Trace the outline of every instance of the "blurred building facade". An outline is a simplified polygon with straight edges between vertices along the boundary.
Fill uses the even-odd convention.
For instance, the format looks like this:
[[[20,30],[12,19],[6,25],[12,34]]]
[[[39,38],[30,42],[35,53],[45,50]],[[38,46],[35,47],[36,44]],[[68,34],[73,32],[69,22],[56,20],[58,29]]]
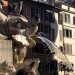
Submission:
[[[59,14],[58,12],[58,23],[59,27],[58,36],[57,40],[58,39],[56,42],[56,44],[59,48],[67,57],[72,64],[73,62],[74,68],[74,69],[73,69],[75,73],[75,61],[74,62],[75,55],[74,48],[75,50],[74,46],[75,48],[75,42],[74,44],[75,40],[74,38],[75,38],[74,32],[75,34],[75,28],[74,24],[75,26],[74,22],[75,12],[75,8],[65,3],[56,3],[55,5],[61,9],[62,10]],[[58,42],[62,43],[58,45]]]
[[[69,18],[68,22],[71,21],[72,25],[75,25],[72,23],[73,19],[72,18],[74,17],[74,13],[72,12],[74,12],[74,8],[68,5],[61,2],[51,3],[50,4],[50,0],[42,1],[38,0],[34,1],[33,0],[29,2],[28,3],[29,3],[26,9],[27,9],[26,12],[27,12],[25,16],[26,16],[29,20],[31,24],[31,18],[32,18],[39,13],[40,14],[40,18],[41,20],[39,24],[39,28],[38,32],[42,32],[46,34],[47,38],[57,45],[59,49],[64,53],[62,54],[65,54],[71,63],[72,65],[73,63],[72,67],[73,66],[75,62],[74,59],[75,57],[73,53],[74,53],[73,50],[74,52],[73,46],[74,48],[73,44],[74,45],[73,43],[75,41],[75,40],[71,38],[75,36],[73,36],[74,30],[73,31],[74,27],[66,26],[71,24],[69,23],[67,23],[63,24],[61,23],[60,25],[61,20],[60,22],[60,19],[62,19],[64,20],[62,20],[63,23],[65,22],[63,21],[67,19],[64,19],[63,18],[64,18],[66,17],[63,17],[60,16],[62,12],[63,12],[62,16],[65,12],[66,13],[70,14],[70,17],[69,14],[66,18]],[[39,55],[43,56],[45,54],[45,50],[43,46],[41,45],[37,45],[36,48],[32,49],[31,51],[32,55],[35,54],[37,54],[37,56],[41,56]],[[66,72],[66,69],[64,74],[64,71],[60,71],[59,69],[59,75],[65,75],[63,74],[68,75],[66,74],[71,75],[73,75],[73,68],[69,70],[68,68]],[[67,27],[72,28],[73,33],[72,31],[71,33],[71,30],[64,32],[65,30],[63,29]],[[45,72],[45,69],[41,71],[43,71],[43,74],[45,74],[44,72]],[[49,52],[45,55],[49,55],[48,54],[50,55],[50,52]],[[65,49],[65,44],[67,44],[66,48],[68,49]],[[60,61],[58,59],[57,57],[58,63],[60,63]],[[23,1],[25,2],[24,6],[25,4],[26,6],[27,2]],[[65,34],[68,36],[70,37],[65,37]],[[70,18],[71,14],[73,16]],[[49,60],[50,62],[47,63],[52,63],[51,62],[50,60]],[[73,58],[72,60],[69,58]],[[45,63],[43,60],[43,59],[41,60]],[[72,42],[70,41],[74,41]],[[47,72],[46,75],[48,72],[46,71]],[[44,51],[41,51],[42,50]],[[46,61],[47,62],[47,59]],[[45,67],[46,69],[46,66]],[[51,74],[51,71],[50,72]]]

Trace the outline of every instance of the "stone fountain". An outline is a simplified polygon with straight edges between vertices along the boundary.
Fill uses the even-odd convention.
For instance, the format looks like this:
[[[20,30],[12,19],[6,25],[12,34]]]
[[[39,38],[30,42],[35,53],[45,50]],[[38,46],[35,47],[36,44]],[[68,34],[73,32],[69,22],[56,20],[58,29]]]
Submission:
[[[13,48],[13,63],[11,66],[8,61],[5,60],[2,64],[0,64],[1,73],[3,73],[0,75],[17,75],[17,73],[18,71],[23,69],[27,75],[31,74],[32,75],[37,75],[39,74],[38,69],[38,65],[39,67],[40,60],[37,58],[28,59],[24,60],[26,56],[27,51],[27,47],[30,47],[31,48],[35,46],[36,44],[36,43],[33,38],[34,38],[34,36],[38,29],[39,17],[38,15],[36,16],[32,19],[32,23],[30,27],[28,24],[28,21],[25,17],[21,15],[15,16],[10,16],[8,17],[1,12],[0,13],[0,33],[5,36],[6,36],[8,40],[12,40]]]

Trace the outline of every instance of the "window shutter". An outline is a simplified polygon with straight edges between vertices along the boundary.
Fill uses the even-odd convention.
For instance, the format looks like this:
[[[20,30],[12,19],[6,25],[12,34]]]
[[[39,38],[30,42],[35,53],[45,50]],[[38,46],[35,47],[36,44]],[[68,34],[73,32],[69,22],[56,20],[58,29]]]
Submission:
[[[75,17],[73,17],[73,23],[75,26]]]
[[[61,24],[62,24],[62,17],[63,19],[62,14],[59,13],[58,16],[58,23]]]

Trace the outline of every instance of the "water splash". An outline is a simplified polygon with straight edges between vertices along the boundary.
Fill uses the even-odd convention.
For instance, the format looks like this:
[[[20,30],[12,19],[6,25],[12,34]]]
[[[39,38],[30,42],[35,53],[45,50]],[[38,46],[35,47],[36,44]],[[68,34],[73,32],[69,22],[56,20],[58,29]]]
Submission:
[[[65,57],[67,56],[63,54],[55,44],[46,38],[45,39],[46,36],[45,34],[45,37],[43,37],[41,36],[42,32],[41,32],[37,38],[41,39],[42,41],[42,42],[46,43],[49,48],[50,48],[51,52],[55,52],[55,54],[62,62],[66,64],[70,64],[70,63],[67,57]]]

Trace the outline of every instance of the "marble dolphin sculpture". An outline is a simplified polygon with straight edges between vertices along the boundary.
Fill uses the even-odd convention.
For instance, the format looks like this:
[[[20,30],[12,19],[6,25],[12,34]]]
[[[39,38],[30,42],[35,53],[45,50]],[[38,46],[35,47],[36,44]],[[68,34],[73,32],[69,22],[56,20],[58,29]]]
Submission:
[[[11,16],[7,17],[7,16],[0,12],[0,32],[2,35],[7,36],[7,38],[12,40],[14,48],[13,47],[14,51],[13,49],[13,56],[14,54],[13,58],[14,60],[13,59],[14,65],[15,65],[23,63],[24,59],[26,55],[27,50],[25,49],[29,46],[30,47],[32,47],[36,45],[36,43],[32,37],[33,35],[34,37],[34,35],[37,31],[38,29],[39,17],[37,16],[36,15],[32,21],[31,25],[29,25],[28,21],[25,17],[21,15],[17,16]],[[20,56],[22,55],[23,56],[21,59]],[[14,59],[15,60],[17,61],[15,63]],[[16,46],[14,45],[16,42]],[[20,58],[20,61],[19,59]]]
[[[0,12],[0,33],[8,37],[9,38],[13,37],[16,41],[22,42],[22,44],[27,46],[27,45],[32,47],[33,45],[34,47],[35,43],[32,39],[33,38],[29,38],[34,35],[38,29],[38,26],[37,25],[39,21],[38,16],[37,16],[33,19],[32,24],[31,26],[28,25],[28,21],[25,17],[21,15],[22,16],[14,16],[10,17],[12,16],[8,17],[4,15],[4,14]],[[23,43],[24,40],[20,40],[20,38],[21,38],[25,39],[29,42]],[[20,37],[21,34],[22,37]],[[19,38],[18,39],[18,37],[19,37]]]

